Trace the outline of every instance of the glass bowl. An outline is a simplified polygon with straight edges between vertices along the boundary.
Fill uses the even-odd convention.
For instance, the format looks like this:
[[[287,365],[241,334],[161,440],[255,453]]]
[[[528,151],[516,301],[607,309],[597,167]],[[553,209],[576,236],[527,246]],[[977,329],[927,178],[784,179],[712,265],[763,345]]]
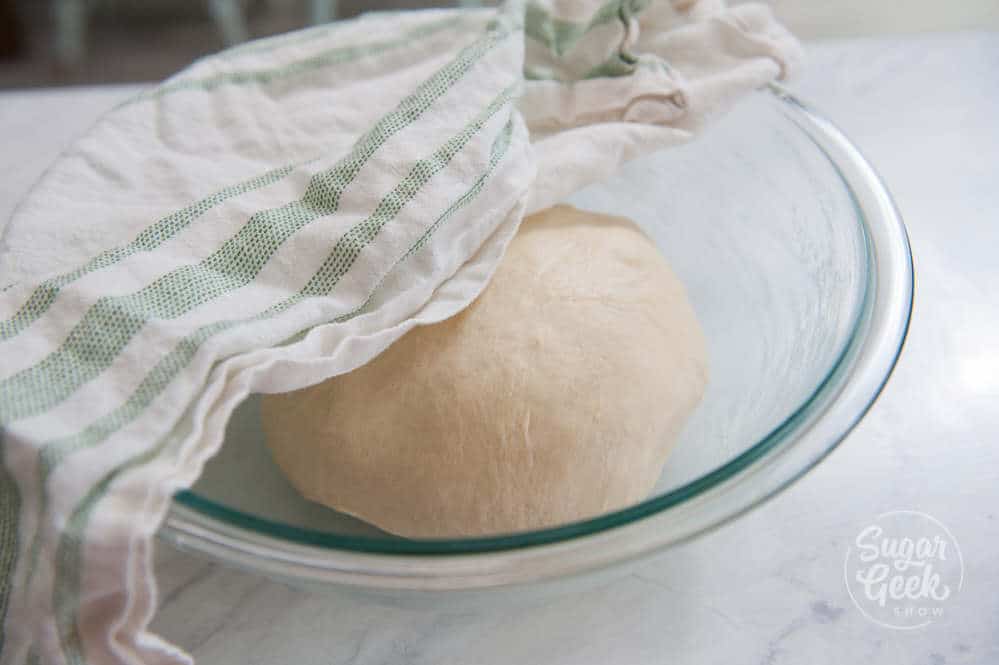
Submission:
[[[680,542],[736,517],[781,490],[814,466],[857,424],[881,390],[900,352],[911,311],[913,272],[905,229],[886,189],[856,148],[833,126],[775,85],[752,96],[691,144],[631,162],[612,179],[579,192],[569,200],[577,206],[631,217],[648,231],[685,284],[708,340],[711,378],[705,398],[681,436],[653,494],[644,502],[591,519],[537,531],[474,539],[408,540],[385,534],[364,523],[302,499],[283,478],[267,454],[253,397],[238,409],[228,427],[226,442],[192,490],[177,495],[160,534],[171,542],[274,577],[372,590],[454,591],[536,583],[620,564]]]

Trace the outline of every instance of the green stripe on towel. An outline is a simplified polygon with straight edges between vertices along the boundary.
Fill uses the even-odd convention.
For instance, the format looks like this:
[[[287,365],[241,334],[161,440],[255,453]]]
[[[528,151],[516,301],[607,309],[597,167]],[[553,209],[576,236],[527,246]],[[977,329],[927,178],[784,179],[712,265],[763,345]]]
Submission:
[[[160,98],[181,91],[197,91],[210,92],[220,87],[230,85],[265,84],[325,68],[333,65],[347,63],[413,44],[415,40],[427,37],[453,27],[461,21],[460,17],[453,17],[429,24],[416,27],[403,33],[400,37],[353,46],[333,47],[311,56],[277,67],[246,71],[228,72],[200,79],[183,79],[165,83],[121,103],[115,110],[144,101]]]
[[[0,424],[40,414],[56,405],[107,368],[148,320],[176,318],[209,301],[248,284],[289,237],[314,220],[336,211],[341,193],[373,154],[389,137],[413,123],[439,98],[467,73],[476,62],[510,33],[496,32],[473,44],[422,84],[394,110],[385,116],[356,143],[350,154],[329,170],[313,176],[302,199],[286,205],[254,214],[243,228],[203,261],[174,270],[134,293],[122,296],[100,298],[88,311],[59,348],[40,362],[0,382]]]
[[[15,480],[6,466],[6,455],[7,449],[4,445],[0,450],[0,570],[5,573],[0,581],[0,652],[2,654],[6,635],[5,624],[10,597],[13,592],[12,575],[20,543],[19,538],[19,513],[21,506],[20,493]],[[4,432],[0,428],[0,444],[3,440]]]
[[[183,368],[206,338],[233,327],[272,317],[307,298],[320,297],[330,292],[356,259],[359,243],[370,242],[385,223],[389,222],[420,189],[453,158],[496,112],[512,100],[517,86],[511,86],[501,94],[469,124],[430,157],[417,163],[393,191],[382,200],[369,218],[356,226],[339,241],[321,268],[299,293],[253,317],[239,320],[223,321],[204,327],[175,349],[180,357],[167,365]],[[166,439],[151,449],[135,457],[108,473],[87,495],[74,512],[58,545],[56,556],[57,573],[53,594],[53,604],[57,609],[57,622],[64,652],[69,663],[84,663],[76,613],[79,607],[82,564],[82,545],[90,516],[112,483],[122,474],[154,459],[166,445]],[[468,190],[445,210],[394,266],[425,245],[430,236],[457,210],[475,197],[504,155],[509,144],[513,121],[508,121],[494,141],[489,163],[485,171]],[[361,313],[374,296],[374,290],[362,305],[335,320],[344,321]],[[165,387],[171,378],[164,371],[155,381]],[[356,230],[356,235],[349,242],[344,239]]]
[[[379,143],[403,126],[413,123],[425,112],[430,105],[463,77],[477,61],[493,48],[507,38],[515,25],[507,21],[500,20],[492,23],[497,29],[463,50],[451,61],[422,83],[393,111],[380,120],[358,144]],[[177,349],[178,353],[163,359],[146,378],[147,390],[158,382],[169,382],[166,374],[179,372],[184,365],[177,363],[186,355],[193,355],[189,339]],[[40,470],[43,481],[39,486],[41,514],[45,512],[44,503],[47,498],[44,483],[52,467],[46,464],[47,470]],[[2,583],[9,586],[18,562],[10,562],[0,572]],[[42,533],[35,531],[32,546],[34,552],[29,570],[29,576],[33,575]],[[101,424],[106,425],[113,421],[120,423],[123,412],[117,412]],[[202,329],[199,336],[206,338],[215,331]],[[154,396],[147,393],[140,395],[141,400],[150,399]],[[1,392],[0,403],[11,393]],[[131,401],[130,408],[141,406],[135,401]],[[131,415],[136,418],[143,410],[139,409]],[[18,518],[11,527],[18,529]],[[82,547],[82,543],[76,542],[75,547]],[[78,652],[74,659],[82,658]]]
[[[561,57],[567,53],[588,33],[595,28],[641,12],[651,4],[651,0],[610,0],[603,5],[585,22],[573,22],[551,16],[548,10],[536,3],[531,2],[526,7],[524,28],[526,36],[540,43],[554,55]]]
[[[104,251],[79,268],[47,280],[35,288],[27,300],[11,318],[0,322],[0,343],[14,337],[45,313],[55,300],[62,288],[90,273],[107,268],[136,253],[152,251],[184,229],[201,216],[228,200],[270,185],[284,178],[299,165],[288,165],[225,188],[189,206],[164,217],[145,229],[127,244]]]

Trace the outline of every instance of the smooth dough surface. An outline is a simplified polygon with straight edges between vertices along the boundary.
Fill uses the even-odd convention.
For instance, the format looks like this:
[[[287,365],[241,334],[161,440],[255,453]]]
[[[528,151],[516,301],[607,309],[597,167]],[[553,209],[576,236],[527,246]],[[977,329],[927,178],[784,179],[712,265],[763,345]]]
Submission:
[[[490,284],[472,305],[449,320],[412,330],[370,363],[350,373],[300,391],[263,397],[263,423],[274,460],[305,497],[361,518],[397,535],[420,538],[500,534],[563,524],[633,504],[645,498],[658,479],[673,441],[704,393],[708,366],[703,336],[683,288],[651,241],[629,220],[558,206],[526,218]]]

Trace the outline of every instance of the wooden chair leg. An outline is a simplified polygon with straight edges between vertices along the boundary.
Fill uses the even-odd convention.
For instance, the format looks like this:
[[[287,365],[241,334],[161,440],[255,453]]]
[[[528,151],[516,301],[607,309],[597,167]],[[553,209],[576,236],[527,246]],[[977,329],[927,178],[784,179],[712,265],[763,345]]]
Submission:
[[[69,67],[78,65],[84,59],[86,48],[87,18],[87,0],[53,0],[52,9],[56,28],[54,48],[56,59],[59,65]]]
[[[337,0],[310,0],[310,20],[312,25],[318,25],[327,23],[336,20],[337,8]]]
[[[208,0],[209,10],[215,23],[222,35],[223,40],[227,47],[244,42],[249,39],[249,33],[239,0]]]

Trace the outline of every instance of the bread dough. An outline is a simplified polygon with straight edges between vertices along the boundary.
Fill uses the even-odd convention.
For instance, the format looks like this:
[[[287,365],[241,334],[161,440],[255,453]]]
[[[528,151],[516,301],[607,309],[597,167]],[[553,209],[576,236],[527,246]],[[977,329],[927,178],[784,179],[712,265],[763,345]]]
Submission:
[[[274,460],[305,497],[361,518],[389,532],[409,537],[451,537],[506,533],[562,524],[634,504],[648,495],[658,478],[673,440],[703,395],[707,379],[705,342],[683,287],[652,242],[630,221],[558,205],[526,219],[487,288],[466,310],[443,322],[413,329],[370,363],[350,373],[296,392],[263,397],[263,423]]]

